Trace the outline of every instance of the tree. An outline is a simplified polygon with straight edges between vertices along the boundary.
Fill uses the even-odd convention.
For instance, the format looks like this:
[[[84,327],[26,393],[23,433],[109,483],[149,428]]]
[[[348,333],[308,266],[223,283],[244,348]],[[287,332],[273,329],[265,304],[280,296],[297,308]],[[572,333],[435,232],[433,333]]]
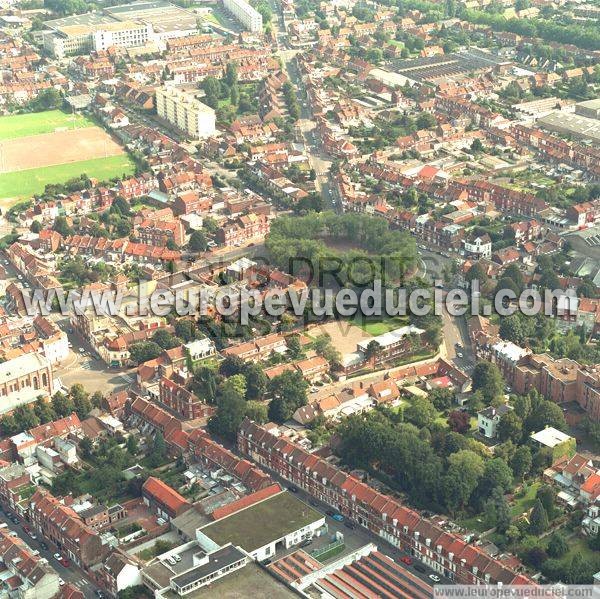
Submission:
[[[485,270],[482,265],[477,261],[469,270],[466,275],[466,279],[471,285],[475,280],[479,282],[479,287],[482,291],[488,287],[489,283],[489,278]]]
[[[298,335],[292,335],[286,340],[287,349],[290,355],[294,359],[298,359],[302,357],[303,353],[302,346]]]
[[[43,424],[53,421],[55,418],[55,414],[52,408],[51,404],[42,398],[38,398],[34,404],[33,407],[35,415],[39,418],[40,422]]]
[[[36,415],[30,405],[20,405],[13,411],[13,415],[18,425],[19,431],[24,431],[35,427],[40,424],[40,419]]]
[[[161,349],[166,350],[172,349],[181,345],[181,340],[176,337],[166,329],[160,329],[154,333],[151,338],[151,342],[152,342],[159,346]]]
[[[514,410],[510,410],[502,416],[498,425],[498,436],[501,441],[511,440],[518,445],[522,439],[523,433],[523,424],[521,420],[514,412]]]
[[[138,443],[134,435],[130,434],[127,440],[126,444],[126,448],[129,454],[133,456],[137,455],[139,448]]]
[[[510,462],[515,478],[522,481],[530,471],[532,466],[532,456],[530,448],[526,446],[519,446],[516,450]]]
[[[267,378],[261,365],[256,363],[251,363],[245,368],[244,373],[247,385],[246,398],[249,400],[256,400],[262,397],[266,390],[267,382]]]
[[[456,395],[453,390],[449,389],[439,388],[441,389],[435,389],[429,394],[429,398],[437,410],[444,411],[448,409],[452,406],[456,399]]]
[[[58,215],[54,220],[53,229],[64,237],[71,235],[73,232],[72,228],[69,226],[66,217]]]
[[[538,536],[547,530],[549,525],[547,513],[543,506],[541,501],[537,499],[531,512],[529,530],[533,535]]]
[[[513,475],[511,470],[503,459],[496,457],[485,462],[484,471],[481,480],[481,486],[489,493],[491,489],[498,488],[505,492],[511,488]]]
[[[443,483],[443,493],[445,502],[449,510],[454,513],[466,505],[469,500],[471,495],[477,486],[484,471],[484,463],[482,457],[469,450],[461,450],[449,456],[448,461],[449,465]]]
[[[152,449],[149,455],[149,462],[151,467],[155,468],[163,464],[167,453],[165,440],[163,435],[159,430],[155,435],[153,441]]]
[[[404,416],[406,421],[410,422],[421,428],[428,426],[435,420],[437,413],[435,408],[431,401],[426,398],[421,398],[417,397],[404,409]]]
[[[206,251],[208,242],[204,233],[200,230],[196,230],[191,234],[188,246],[191,251],[198,252],[202,252]]]
[[[158,344],[151,341],[144,342],[139,342],[132,344],[129,348],[130,358],[133,363],[138,364],[155,359],[162,353],[162,349]]]
[[[510,508],[501,489],[497,487],[493,489],[491,494],[485,505],[485,514],[487,524],[491,527],[496,527],[499,533],[505,533],[511,522]]]
[[[291,417],[297,409],[305,405],[307,401],[307,393],[308,384],[299,371],[286,371],[272,379],[267,387],[273,396],[273,398],[269,405],[269,418],[275,422],[283,422]]]
[[[42,229],[42,226],[40,222],[38,221],[33,221],[30,227],[31,232],[34,233],[39,234]]]
[[[547,546],[547,551],[548,555],[554,558],[560,558],[568,552],[569,548],[564,536],[556,531],[552,533]]]
[[[532,408],[532,411],[525,422],[525,428],[529,431],[538,431],[543,429],[548,426],[561,430],[567,430],[567,424],[561,408],[556,404],[550,401],[545,400],[541,400],[537,405]]]
[[[61,392],[57,392],[52,398],[51,402],[53,410],[58,417],[61,418],[65,417],[73,413],[75,408],[72,400]]]
[[[451,430],[457,433],[463,434],[469,431],[470,425],[470,417],[467,412],[458,410],[454,410],[449,413],[448,420],[448,424]]]
[[[243,360],[237,356],[227,356],[221,363],[219,367],[219,372],[222,376],[227,377],[242,373],[245,368],[245,364]]]
[[[512,398],[512,402],[515,413],[523,420],[527,419],[531,412],[532,406],[531,399],[529,395],[523,396],[515,396]]]
[[[541,502],[549,518],[552,519],[554,516],[555,510],[555,506],[556,494],[554,490],[551,486],[547,485],[542,485],[538,490],[536,494],[536,498]]]
[[[523,328],[521,322],[521,318],[516,314],[514,314],[500,319],[499,333],[502,338],[517,344],[522,342],[524,338]]]
[[[9,414],[5,414],[0,420],[0,424],[3,436],[12,436],[23,431],[19,430],[19,426],[15,418]]]
[[[503,394],[504,388],[504,380],[496,364],[486,361],[479,361],[476,365],[473,371],[472,378],[472,385],[473,391],[481,390],[484,400],[489,403]]]
[[[256,401],[251,400],[246,402],[246,411],[245,416],[259,424],[265,424],[268,420],[268,409],[266,404]]]
[[[84,459],[88,460],[92,456],[93,444],[89,437],[84,437],[79,443],[78,449],[79,449],[81,454]]]
[[[238,429],[246,414],[246,403],[241,395],[233,388],[227,387],[219,398],[217,404],[217,411],[215,415],[211,417],[208,423],[208,428],[211,433],[221,437],[231,442],[235,441]]]
[[[419,130],[426,129],[431,129],[437,127],[437,121],[433,114],[427,112],[423,112],[419,114],[416,120],[416,125]]]
[[[218,395],[222,395],[232,391],[238,394],[244,399],[246,395],[247,385],[246,380],[243,374],[237,374],[223,380],[219,386],[217,391]]]

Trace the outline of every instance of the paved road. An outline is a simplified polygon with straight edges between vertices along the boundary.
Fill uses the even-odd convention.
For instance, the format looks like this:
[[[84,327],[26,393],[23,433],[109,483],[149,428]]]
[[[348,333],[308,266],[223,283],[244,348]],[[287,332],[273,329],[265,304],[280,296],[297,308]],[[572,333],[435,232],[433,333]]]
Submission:
[[[8,528],[16,533],[30,548],[39,552],[40,556],[45,558],[52,567],[64,581],[72,583],[80,589],[84,594],[86,598],[93,598],[98,587],[87,577],[86,573],[74,564],[67,568],[64,567],[53,557],[54,553],[61,551],[47,540],[46,542],[49,547],[46,551],[41,547],[40,542],[44,539],[33,540],[23,529],[22,523],[14,524],[3,512],[0,516],[0,521],[7,524]]]

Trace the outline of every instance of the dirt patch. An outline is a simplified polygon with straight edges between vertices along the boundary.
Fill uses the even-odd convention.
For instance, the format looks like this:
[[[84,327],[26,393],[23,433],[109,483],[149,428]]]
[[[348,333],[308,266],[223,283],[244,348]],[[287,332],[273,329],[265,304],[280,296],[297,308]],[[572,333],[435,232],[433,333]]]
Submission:
[[[313,327],[307,332],[310,336],[314,337],[327,332],[331,337],[332,343],[342,355],[348,354],[356,351],[357,342],[374,337],[359,327],[347,321],[332,321],[325,324]]]
[[[124,153],[124,149],[104,131],[96,126],[81,129],[60,131],[39,135],[24,137],[5,141],[0,144],[0,173],[5,173],[23,170],[120,155]]]

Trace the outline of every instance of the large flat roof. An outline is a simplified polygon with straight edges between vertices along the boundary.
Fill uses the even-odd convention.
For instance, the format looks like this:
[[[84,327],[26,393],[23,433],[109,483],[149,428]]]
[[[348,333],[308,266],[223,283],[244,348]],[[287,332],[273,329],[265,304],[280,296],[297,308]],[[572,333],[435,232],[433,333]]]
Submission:
[[[242,548],[248,552],[254,551],[293,532],[322,519],[324,516],[290,493],[285,491],[202,528],[201,532],[219,545],[231,543]]]

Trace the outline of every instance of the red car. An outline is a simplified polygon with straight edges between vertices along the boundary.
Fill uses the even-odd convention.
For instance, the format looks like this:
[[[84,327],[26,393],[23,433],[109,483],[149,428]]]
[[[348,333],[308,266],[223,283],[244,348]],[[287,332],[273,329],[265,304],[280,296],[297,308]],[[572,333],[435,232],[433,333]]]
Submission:
[[[62,566],[66,568],[70,567],[70,562],[66,557],[65,559],[64,557],[59,560]]]
[[[407,556],[404,556],[400,558],[400,561],[407,565],[412,565],[413,561],[412,558],[411,558]]]

